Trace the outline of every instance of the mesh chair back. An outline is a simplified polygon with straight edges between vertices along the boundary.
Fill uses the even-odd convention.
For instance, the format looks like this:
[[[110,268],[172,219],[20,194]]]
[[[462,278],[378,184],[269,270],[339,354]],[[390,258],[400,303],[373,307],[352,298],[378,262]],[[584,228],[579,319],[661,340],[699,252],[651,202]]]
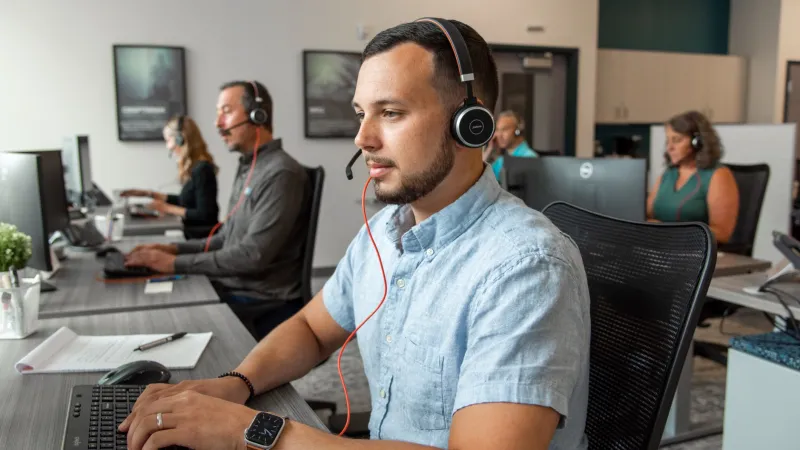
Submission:
[[[590,389],[586,431],[591,448],[621,450],[658,448],[683,364],[716,261],[716,248],[707,225],[696,223],[661,224],[627,221],[600,215],[560,201],[547,206],[543,212],[560,230],[571,237],[580,249],[588,279],[591,301]]]
[[[312,277],[313,263],[316,240],[318,220],[320,215],[321,203],[325,174],[323,167],[319,166],[314,168],[306,167],[307,173],[312,186],[312,196],[309,214],[308,232],[304,248],[304,257],[302,270],[301,274],[302,278],[302,294],[305,303],[309,302],[313,296],[312,289]]]
[[[770,169],[767,164],[745,165],[725,164],[732,172],[737,184],[740,198],[739,207],[739,212],[735,229],[728,243],[720,244],[719,250],[748,256],[752,256],[754,242],[764,198],[770,175]]]

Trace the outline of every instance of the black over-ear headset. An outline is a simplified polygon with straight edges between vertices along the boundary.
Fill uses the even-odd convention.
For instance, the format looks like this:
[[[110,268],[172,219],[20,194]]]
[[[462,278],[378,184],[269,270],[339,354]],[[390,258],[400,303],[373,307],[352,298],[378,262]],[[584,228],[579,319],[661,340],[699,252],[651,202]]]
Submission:
[[[254,91],[254,103],[251,108],[249,112],[249,118],[252,123],[260,126],[266,123],[268,119],[268,115],[265,109],[263,109],[263,99],[260,94],[257,84],[253,81],[250,81]]]
[[[179,115],[177,119],[176,131],[175,140],[175,144],[180,147],[184,145],[185,139],[183,134],[184,120],[184,115]]]
[[[699,132],[695,132],[692,136],[690,143],[694,151],[700,151],[704,145],[702,137],[700,133]]]
[[[495,130],[495,122],[492,113],[474,96],[471,82],[474,80],[474,73],[468,47],[462,35],[455,25],[445,19],[435,18],[421,18],[414,22],[428,22],[434,24],[442,31],[449,42],[454,53],[459,73],[460,81],[466,84],[466,98],[453,115],[450,122],[450,131],[452,136],[460,145],[471,148],[478,148],[487,144],[491,139]],[[346,166],[346,177],[352,181],[352,166],[363,151],[359,149]]]
[[[474,73],[468,47],[460,32],[455,25],[446,20],[437,18],[421,18],[415,22],[428,22],[437,26],[446,36],[454,53],[460,76],[460,81],[466,84],[466,99],[453,115],[451,121],[451,134],[460,145],[472,148],[478,148],[487,144],[493,136],[495,129],[494,119],[492,113],[482,105],[478,99],[474,96],[471,82],[474,80]]]

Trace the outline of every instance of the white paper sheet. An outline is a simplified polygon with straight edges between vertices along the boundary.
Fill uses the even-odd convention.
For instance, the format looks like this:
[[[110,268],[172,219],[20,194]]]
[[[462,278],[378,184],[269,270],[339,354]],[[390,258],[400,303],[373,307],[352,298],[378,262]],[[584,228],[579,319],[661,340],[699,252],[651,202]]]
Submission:
[[[212,337],[212,332],[202,333],[190,333],[179,339],[144,351],[134,351],[139,346],[170,335],[168,334],[114,336],[81,336],[66,327],[62,327],[14,365],[19,373],[91,372],[112,370],[124,364],[139,360],[157,361],[169,369],[193,369]]]

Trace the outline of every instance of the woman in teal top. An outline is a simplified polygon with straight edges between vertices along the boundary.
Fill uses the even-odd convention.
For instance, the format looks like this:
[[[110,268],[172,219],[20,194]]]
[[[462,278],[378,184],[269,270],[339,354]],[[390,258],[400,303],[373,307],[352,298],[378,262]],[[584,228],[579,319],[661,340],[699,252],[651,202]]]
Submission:
[[[694,221],[707,223],[719,244],[728,242],[734,230],[738,216],[739,196],[736,182],[730,169],[720,163],[722,147],[719,137],[707,118],[699,112],[692,111],[672,117],[666,124],[666,145],[665,160],[667,167],[649,193],[647,207],[648,220],[660,222],[681,222]]]

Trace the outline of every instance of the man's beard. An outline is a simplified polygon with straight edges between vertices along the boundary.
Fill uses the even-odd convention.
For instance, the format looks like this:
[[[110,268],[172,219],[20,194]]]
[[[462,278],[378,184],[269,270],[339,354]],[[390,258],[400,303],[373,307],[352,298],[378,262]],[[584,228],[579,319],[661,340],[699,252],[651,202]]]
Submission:
[[[378,201],[385,204],[395,204],[399,205],[412,203],[424,197],[434,190],[447,176],[453,168],[455,161],[455,152],[451,141],[445,138],[439,147],[435,160],[424,172],[406,176],[400,174],[400,188],[394,191],[382,190],[380,181],[375,183],[375,194]]]

